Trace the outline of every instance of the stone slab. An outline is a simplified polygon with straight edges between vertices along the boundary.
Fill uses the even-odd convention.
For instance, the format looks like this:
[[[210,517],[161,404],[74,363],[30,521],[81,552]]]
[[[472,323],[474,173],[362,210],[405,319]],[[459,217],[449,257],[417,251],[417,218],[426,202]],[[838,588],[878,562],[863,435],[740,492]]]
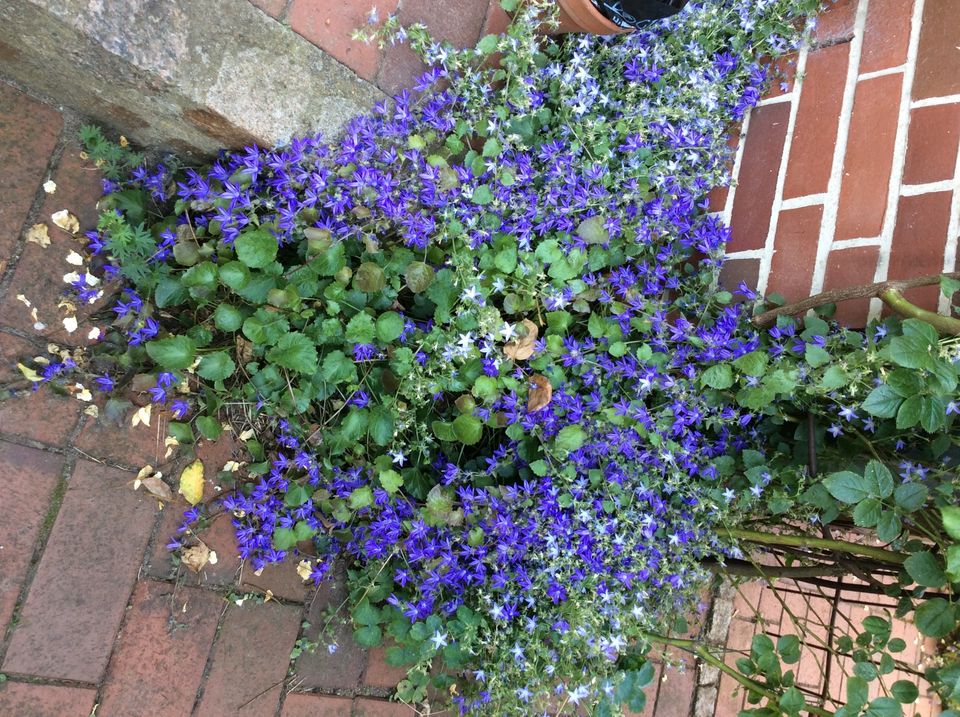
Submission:
[[[206,0],[202,2],[170,2],[166,0],[114,0],[108,3],[83,0],[7,0],[0,5],[0,71],[50,97],[119,130],[144,146],[169,148],[184,154],[211,154],[223,146],[234,147],[254,142],[270,145],[281,144],[296,135],[318,131],[334,135],[349,119],[383,97],[379,91],[316,47],[245,0]]]

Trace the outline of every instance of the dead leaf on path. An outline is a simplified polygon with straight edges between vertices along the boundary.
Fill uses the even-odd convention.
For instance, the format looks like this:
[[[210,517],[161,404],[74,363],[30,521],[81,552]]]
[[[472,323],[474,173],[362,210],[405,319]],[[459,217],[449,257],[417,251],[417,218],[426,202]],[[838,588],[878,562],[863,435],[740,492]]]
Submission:
[[[44,223],[36,223],[29,228],[26,233],[26,241],[37,244],[43,248],[47,248],[51,242],[48,231],[48,226]]]
[[[551,402],[552,396],[552,386],[547,378],[539,373],[530,378],[531,387],[528,394],[527,408],[528,412],[534,412],[540,410],[545,407]]]
[[[305,559],[300,561],[297,567],[297,573],[303,581],[307,581],[312,573],[313,566],[311,561]]]
[[[139,408],[132,417],[131,423],[134,428],[141,424],[150,427],[152,404],[147,405]]]
[[[185,549],[181,555],[181,560],[184,565],[195,572],[199,572],[209,561],[211,552],[206,545],[201,544]]]
[[[171,488],[163,481],[160,473],[158,472],[142,480],[141,483],[146,490],[153,495],[158,498],[165,501],[173,501],[174,497]]]
[[[191,505],[195,505],[201,501],[203,496],[204,478],[204,467],[202,462],[198,459],[189,465],[182,471],[179,481],[179,491]]]
[[[235,340],[236,344],[236,353],[238,361],[238,364],[243,365],[250,362],[253,358],[253,344],[237,335]]]
[[[62,229],[72,234],[78,233],[80,229],[79,221],[75,215],[64,209],[56,212],[51,215],[52,222]]]
[[[509,358],[518,361],[529,359],[533,355],[534,349],[534,345],[538,337],[538,326],[528,319],[524,319],[521,324],[527,332],[523,335],[509,342],[504,345],[504,354]]]

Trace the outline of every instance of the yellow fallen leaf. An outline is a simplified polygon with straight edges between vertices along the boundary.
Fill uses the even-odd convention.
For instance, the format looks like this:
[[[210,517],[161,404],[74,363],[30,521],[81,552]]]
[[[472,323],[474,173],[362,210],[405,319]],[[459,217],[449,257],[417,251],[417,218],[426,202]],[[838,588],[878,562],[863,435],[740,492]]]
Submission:
[[[131,423],[134,428],[141,424],[150,427],[152,404],[149,404],[138,409],[131,418]]]
[[[202,461],[198,459],[186,467],[180,475],[179,484],[179,491],[191,505],[195,505],[201,501],[203,496],[204,476],[204,469]]]
[[[26,233],[26,239],[28,242],[35,243],[43,248],[47,248],[50,245],[51,241],[49,237],[47,224],[42,223],[36,223],[29,228]]]
[[[16,364],[23,375],[26,379],[32,382],[41,382],[42,378],[38,373],[31,368],[21,363]]]
[[[303,581],[309,580],[313,567],[311,560],[304,559],[299,562],[296,572]]]

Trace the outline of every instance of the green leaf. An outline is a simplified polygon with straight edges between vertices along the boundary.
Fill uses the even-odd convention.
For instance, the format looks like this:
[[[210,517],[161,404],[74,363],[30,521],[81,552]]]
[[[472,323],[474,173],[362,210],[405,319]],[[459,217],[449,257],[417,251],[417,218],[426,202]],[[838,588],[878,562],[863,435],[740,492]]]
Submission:
[[[914,623],[919,631],[926,636],[937,638],[944,637],[949,634],[955,629],[957,621],[956,616],[956,606],[941,598],[934,598],[925,601],[917,607],[914,617]]]
[[[475,204],[480,205],[485,205],[491,203],[495,197],[487,185],[480,185],[473,190],[471,201]]]
[[[872,701],[864,713],[864,717],[903,717],[903,713],[899,703],[892,698],[886,697],[879,697]]]
[[[294,529],[277,527],[273,532],[272,540],[274,548],[278,550],[288,550],[296,545],[297,541]]]
[[[164,308],[178,305],[187,300],[189,296],[183,285],[177,280],[171,277],[164,277],[159,281],[154,293],[154,299],[158,308]]]
[[[904,400],[897,413],[896,420],[896,425],[897,429],[902,430],[910,428],[920,423],[923,404],[923,397],[918,395],[908,397]]]
[[[460,414],[452,423],[452,429],[454,435],[458,441],[466,445],[473,445],[479,442],[482,436],[483,428],[483,424],[480,419],[474,416],[465,414]]]
[[[946,552],[946,567],[945,572],[951,583],[960,582],[960,545],[951,545]]]
[[[805,351],[805,361],[812,367],[817,368],[830,362],[831,358],[829,353],[824,349],[814,344],[807,344]]]
[[[800,657],[800,651],[801,643],[799,639],[796,635],[784,635],[778,639],[777,646],[777,650],[785,664],[793,664],[799,661]]]
[[[346,340],[353,343],[369,344],[373,342],[376,332],[374,321],[370,315],[364,312],[360,312],[353,316],[348,323],[345,334]]]
[[[354,638],[357,644],[365,648],[370,648],[377,647],[382,641],[382,631],[377,625],[369,625],[357,629],[354,633]]]
[[[856,506],[853,512],[853,517],[855,525],[862,527],[872,527],[876,525],[880,518],[882,507],[880,500],[876,498],[870,497],[859,502]]]
[[[219,420],[214,417],[204,415],[196,418],[196,427],[204,438],[213,441],[217,440],[221,434],[222,428]]]
[[[822,377],[819,384],[824,390],[831,391],[845,386],[849,383],[849,378],[845,370],[839,366],[834,365],[827,368]]]
[[[947,578],[937,558],[928,550],[911,554],[904,562],[904,567],[912,579],[919,585],[931,588],[939,588],[947,583]]]
[[[243,232],[235,241],[235,248],[239,261],[249,268],[262,268],[272,263],[276,258],[278,250],[277,239],[264,229]]]
[[[394,414],[390,409],[384,406],[376,406],[371,411],[368,426],[369,437],[379,446],[386,446],[392,443],[395,425]]]
[[[734,366],[746,375],[758,377],[762,375],[765,371],[769,358],[765,351],[758,350],[745,354],[734,361]]]
[[[219,278],[222,283],[230,289],[237,290],[244,288],[249,283],[251,276],[250,272],[246,265],[238,261],[231,261],[219,267]]]
[[[404,320],[396,311],[387,311],[380,315],[376,321],[376,335],[379,340],[384,343],[389,343],[395,341],[402,334],[404,327]]]
[[[181,278],[181,282],[184,286],[191,287],[197,287],[212,288],[216,286],[217,282],[217,267],[211,261],[204,261],[192,267],[183,274]]]
[[[917,483],[904,483],[897,487],[894,492],[894,501],[896,506],[907,512],[913,512],[920,509],[926,502],[928,495],[928,489],[924,485]]]
[[[853,708],[859,710],[867,701],[869,697],[869,685],[867,681],[861,677],[855,675],[848,677],[846,689],[847,704]]]
[[[927,322],[916,318],[908,318],[903,321],[901,326],[903,335],[909,337],[914,337],[918,339],[928,347],[934,347],[938,343],[939,337],[935,328]]]
[[[293,371],[304,374],[312,374],[317,370],[318,356],[314,344],[304,335],[293,331],[281,337],[274,347],[269,350],[266,356],[268,361]]]
[[[236,368],[235,364],[228,353],[223,351],[219,351],[203,356],[196,370],[198,375],[205,379],[212,381],[224,380],[233,374]]]
[[[180,444],[187,445],[193,444],[195,441],[194,433],[189,423],[177,422],[169,422],[167,428],[169,435],[177,439]]]
[[[383,620],[381,611],[371,605],[368,599],[364,599],[352,609],[351,614],[354,623],[363,626],[371,626],[380,624]]]
[[[317,534],[317,530],[311,526],[307,521],[301,520],[296,523],[294,527],[294,535],[297,542],[305,541],[311,539]]]
[[[312,496],[312,491],[299,484],[293,484],[287,490],[284,497],[284,504],[288,507],[294,508],[302,505]]]
[[[475,48],[481,53],[485,55],[489,55],[496,51],[498,41],[498,37],[492,34],[488,34],[479,40]]]
[[[368,484],[355,489],[351,493],[348,500],[349,507],[354,510],[358,510],[365,507],[372,505],[373,501],[373,495],[371,487]]]
[[[876,460],[870,460],[867,465],[864,474],[868,481],[876,487],[876,494],[881,498],[887,498],[891,496],[894,490],[894,479],[892,474],[888,468],[882,463]]]
[[[891,692],[894,698],[901,703],[906,704],[911,704],[916,701],[919,696],[919,691],[916,685],[912,682],[908,680],[897,680],[891,687]]]
[[[213,317],[215,326],[221,331],[230,332],[234,332],[240,329],[244,320],[244,315],[238,308],[226,303],[221,303],[215,311]]]
[[[403,485],[403,476],[395,470],[389,469],[379,473],[379,480],[384,490],[391,494],[398,492]]]
[[[876,531],[878,539],[883,542],[890,542],[897,538],[902,530],[902,525],[900,520],[896,513],[892,510],[884,510],[881,514],[880,518],[877,524]]]
[[[805,707],[806,703],[802,693],[795,687],[788,687],[779,698],[779,705],[781,709],[789,715],[799,715],[801,710]]]
[[[578,226],[576,230],[577,234],[588,244],[603,244],[609,241],[610,236],[605,226],[605,222],[602,216],[593,216],[582,221]]]
[[[500,143],[494,138],[490,138],[485,141],[482,150],[482,156],[485,158],[490,158],[499,156],[502,149]]]
[[[896,416],[903,400],[890,386],[882,385],[872,390],[862,405],[863,409],[874,416],[884,418],[891,418]]]
[[[560,430],[554,440],[554,445],[560,450],[567,453],[577,450],[585,443],[588,437],[586,431],[578,425],[569,425]]]
[[[148,342],[146,346],[147,353],[160,368],[172,371],[190,367],[195,359],[196,351],[195,343],[189,338],[185,336],[175,336],[167,338]]]
[[[894,336],[889,346],[889,354],[892,361],[897,364],[906,368],[917,369],[926,367],[932,356],[931,352],[932,344],[924,337],[913,335]]]
[[[719,390],[729,388],[733,383],[733,376],[731,368],[728,364],[719,364],[712,366],[703,373],[700,380],[703,384]]]
[[[517,253],[516,248],[511,246],[503,249],[497,252],[494,257],[494,265],[499,271],[505,274],[511,274],[516,269],[517,263]]]
[[[944,506],[940,508],[942,521],[944,528],[949,536],[955,540],[960,540],[960,507],[956,506]]]
[[[410,290],[414,293],[421,293],[427,290],[433,281],[435,276],[435,272],[433,268],[422,262],[412,262],[406,268],[404,274],[405,283]]]
[[[358,290],[367,293],[373,293],[381,291],[386,285],[386,279],[384,271],[376,262],[362,262],[353,275],[353,286]]]
[[[870,496],[871,490],[870,483],[864,476],[848,471],[843,471],[830,474],[824,481],[824,484],[833,497],[845,503],[854,504]]]
[[[324,356],[321,369],[321,376],[324,380],[334,384],[345,383],[353,383],[357,381],[358,377],[356,366],[341,350],[334,350]]]
[[[281,312],[271,312],[259,308],[256,313],[243,322],[242,329],[244,336],[256,345],[272,345],[277,343],[282,336],[286,335],[289,329],[289,324]]]

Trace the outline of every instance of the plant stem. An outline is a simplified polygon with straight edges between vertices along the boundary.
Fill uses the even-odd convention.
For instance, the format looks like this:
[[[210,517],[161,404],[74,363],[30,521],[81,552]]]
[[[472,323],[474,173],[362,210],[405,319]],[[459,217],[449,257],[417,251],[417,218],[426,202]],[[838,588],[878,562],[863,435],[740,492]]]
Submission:
[[[729,529],[722,532],[728,537],[739,540],[765,545],[816,548],[868,557],[884,563],[902,564],[906,559],[906,555],[889,551],[882,548],[860,545],[856,543],[820,538],[804,535],[776,534],[740,529]]]
[[[909,318],[915,318],[926,322],[933,326],[940,334],[960,335],[960,320],[925,310],[918,307],[904,298],[901,292],[895,288],[889,288],[880,295],[881,300],[899,315]]]
[[[859,298],[879,298],[885,291],[892,290],[900,292],[907,289],[939,283],[941,275],[960,280],[960,272],[947,273],[932,275],[905,280],[895,280],[876,283],[823,292],[804,300],[772,309],[753,317],[753,324],[759,328],[769,327],[775,322],[777,317],[783,315],[796,315],[826,304]]]
[[[711,653],[704,644],[689,639],[677,638],[672,638],[654,633],[643,632],[643,637],[652,642],[656,642],[677,647],[689,651],[707,663],[729,676],[748,689],[764,696],[775,705],[779,704],[779,695],[768,689],[762,684],[742,674]],[[801,710],[820,717],[830,717],[831,713],[821,708],[807,704]]]

